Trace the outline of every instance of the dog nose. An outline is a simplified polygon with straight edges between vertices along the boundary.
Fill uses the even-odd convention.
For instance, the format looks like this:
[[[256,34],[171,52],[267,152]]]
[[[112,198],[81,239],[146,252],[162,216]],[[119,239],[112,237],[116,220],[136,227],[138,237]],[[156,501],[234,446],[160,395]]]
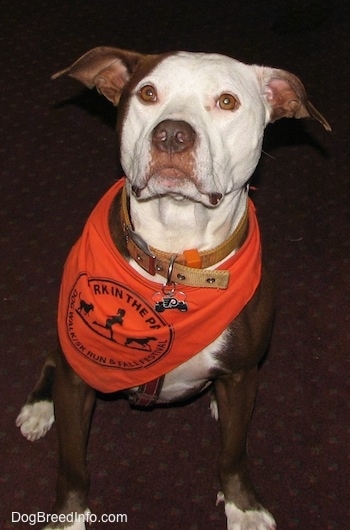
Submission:
[[[177,153],[185,151],[193,146],[195,140],[196,134],[191,125],[184,121],[180,120],[172,120],[168,119],[159,123],[154,129],[152,135],[152,144],[160,151],[166,152],[170,154],[173,153]]]

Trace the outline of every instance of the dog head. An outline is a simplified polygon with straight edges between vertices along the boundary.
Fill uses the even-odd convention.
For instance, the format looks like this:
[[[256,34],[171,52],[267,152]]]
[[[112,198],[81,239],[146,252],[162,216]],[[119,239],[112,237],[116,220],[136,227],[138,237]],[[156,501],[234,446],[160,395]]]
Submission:
[[[119,105],[117,127],[120,145],[121,163],[134,194],[140,200],[156,196],[170,195],[179,200],[190,199],[210,207],[216,207],[226,195],[243,187],[251,176],[260,157],[264,129],[267,124],[283,117],[305,118],[314,117],[329,131],[330,126],[320,113],[308,101],[304,87],[297,77],[286,71],[254,65],[247,65],[227,56],[212,54],[179,52],[156,55],[146,55],[108,47],[99,47],[88,52],[70,67],[55,74],[53,78],[66,74],[78,80],[90,88],[94,87],[115,105]]]

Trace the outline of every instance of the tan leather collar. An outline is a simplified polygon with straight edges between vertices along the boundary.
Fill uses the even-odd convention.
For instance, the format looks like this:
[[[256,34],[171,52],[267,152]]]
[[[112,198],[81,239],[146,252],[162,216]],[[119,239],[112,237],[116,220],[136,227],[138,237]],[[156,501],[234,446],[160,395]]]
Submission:
[[[248,202],[244,214],[234,232],[222,243],[213,249],[206,251],[189,250],[177,255],[161,251],[149,246],[133,229],[128,209],[128,199],[125,185],[122,191],[121,219],[128,250],[132,258],[147,272],[152,275],[158,274],[166,278],[168,284],[173,283],[189,286],[226,289],[229,281],[229,271],[221,270],[207,270],[207,268],[213,266],[224,259],[234,250],[241,246],[247,231],[248,221]]]

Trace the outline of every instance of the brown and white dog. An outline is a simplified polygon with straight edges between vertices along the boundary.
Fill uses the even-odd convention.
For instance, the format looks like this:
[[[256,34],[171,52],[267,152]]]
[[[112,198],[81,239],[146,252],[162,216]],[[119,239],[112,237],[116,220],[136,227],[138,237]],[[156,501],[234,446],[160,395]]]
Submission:
[[[247,216],[248,182],[260,158],[264,129],[267,124],[283,117],[314,117],[329,131],[329,124],[308,101],[304,87],[298,78],[286,71],[242,63],[232,58],[216,54],[179,52],[156,55],[147,55],[101,46],[88,52],[70,67],[56,74],[54,78],[65,74],[75,78],[90,88],[94,87],[115,105],[119,105],[117,127],[122,165],[126,175],[124,199],[116,193],[106,214],[108,233],[116,254],[122,256],[126,276],[139,276],[147,287],[154,285],[153,301],[142,294],[143,306],[133,304],[144,319],[156,307],[148,322],[156,323],[156,316],[190,322],[200,304],[191,301],[192,292],[200,290],[200,296],[224,297],[230,281],[226,271],[248,242],[253,217]],[[196,343],[191,356],[171,364],[171,350],[162,356],[154,325],[147,336],[136,329],[120,342],[120,352],[131,348],[150,361],[149,379],[158,381],[149,391],[146,379],[133,384],[131,375],[129,393],[136,404],[167,403],[186,399],[198,393],[212,382],[215,396],[211,406],[213,415],[219,418],[222,440],[219,462],[220,492],[217,499],[224,501],[228,530],[273,530],[276,525],[270,513],[262,507],[248,475],[246,463],[246,436],[256,394],[258,366],[267,349],[273,318],[273,298],[270,282],[264,268],[260,266],[258,279],[237,315],[223,317],[223,330],[213,332],[209,342],[200,346]],[[17,418],[17,425],[25,437],[32,441],[44,436],[56,418],[59,441],[59,464],[56,502],[53,509],[56,514],[87,513],[89,476],[86,466],[86,443],[98,384],[91,384],[88,371],[80,373],[66,345],[70,342],[77,356],[84,354],[84,337],[78,344],[72,335],[61,339],[61,351],[47,359],[39,380]],[[70,291],[68,327],[73,325],[99,336],[104,345],[117,343],[132,306],[116,306],[112,315],[99,316],[99,301],[103,293],[116,294],[117,280],[112,287],[95,282],[94,289],[100,297],[97,302],[80,291],[81,285]],[[61,525],[51,522],[45,528],[86,529],[83,519]],[[91,370],[104,359],[105,352],[90,352]],[[166,372],[155,378],[153,368],[158,363],[157,350],[160,363],[167,359]],[[107,392],[111,390],[121,371],[115,370]],[[120,301],[128,285],[119,282]],[[192,324],[192,336],[201,334]],[[211,330],[211,322],[206,320],[205,327]]]

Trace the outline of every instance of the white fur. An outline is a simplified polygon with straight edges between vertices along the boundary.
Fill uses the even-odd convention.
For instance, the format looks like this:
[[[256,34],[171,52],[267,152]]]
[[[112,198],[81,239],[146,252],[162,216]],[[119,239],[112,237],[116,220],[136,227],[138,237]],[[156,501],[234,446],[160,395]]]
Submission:
[[[252,510],[242,511],[232,502],[226,502],[223,493],[219,492],[217,496],[217,504],[221,502],[225,502],[225,507],[225,511],[227,519],[227,530],[276,530],[276,522],[270,513],[264,509],[258,510]]]
[[[225,330],[215,341],[205,348],[199,353],[178,367],[166,374],[161,392],[159,397],[161,401],[171,402],[176,400],[189,393],[194,394],[205,388],[208,382],[210,371],[215,368],[221,368],[221,363],[217,360],[216,356],[220,351],[226,341],[227,333]]]
[[[54,422],[54,416],[53,403],[48,401],[40,401],[32,404],[27,404],[23,406],[16,420],[16,426],[19,427],[22,434],[27,440],[34,441],[44,436],[49,430]]]
[[[45,526],[42,530],[58,530],[58,528],[61,530],[86,530],[86,526],[84,522],[80,521],[74,523],[73,524],[68,526],[66,525],[62,527],[63,526],[53,526],[49,525]]]

